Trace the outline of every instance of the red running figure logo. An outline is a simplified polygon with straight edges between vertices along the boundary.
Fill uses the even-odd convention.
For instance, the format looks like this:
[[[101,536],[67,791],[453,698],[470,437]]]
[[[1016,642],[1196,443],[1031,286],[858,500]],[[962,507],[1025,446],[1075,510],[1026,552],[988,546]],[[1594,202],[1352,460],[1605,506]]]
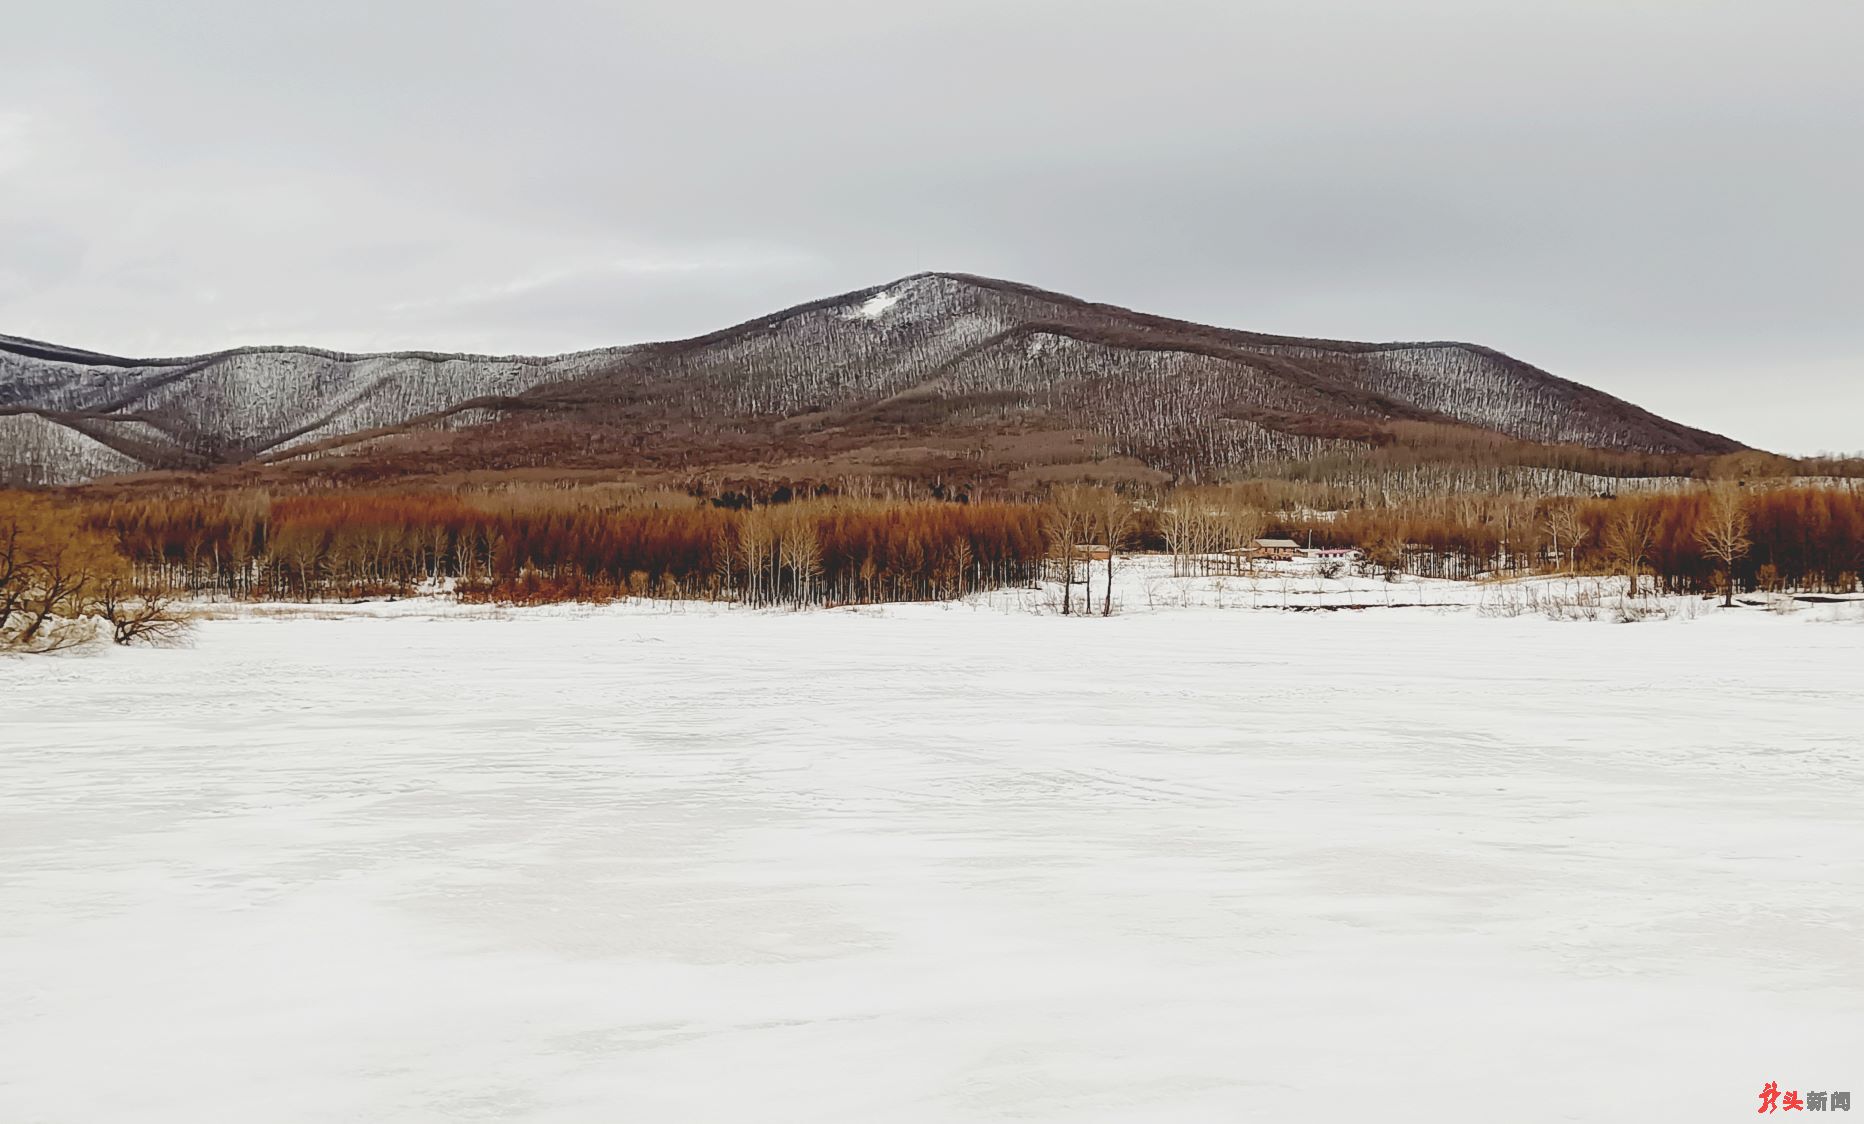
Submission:
[[[1761,1103],[1756,1113],[1773,1113],[1777,1111],[1850,1111],[1850,1095],[1848,1091],[1827,1092],[1821,1091],[1808,1091],[1803,1098],[1797,1090],[1781,1091],[1776,1081],[1768,1081],[1758,1095]]]

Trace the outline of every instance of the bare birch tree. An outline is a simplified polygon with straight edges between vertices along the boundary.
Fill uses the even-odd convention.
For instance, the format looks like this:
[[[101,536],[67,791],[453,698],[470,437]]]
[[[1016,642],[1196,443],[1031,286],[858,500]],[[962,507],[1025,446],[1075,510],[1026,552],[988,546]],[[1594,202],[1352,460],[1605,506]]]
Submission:
[[[814,523],[809,518],[793,518],[783,529],[779,543],[782,565],[792,576],[794,601],[800,606],[810,604],[814,597],[814,582],[820,573],[821,554],[819,537]]]
[[[1746,498],[1739,488],[1725,484],[1716,487],[1710,495],[1706,511],[1696,530],[1696,540],[1707,555],[1720,563],[1724,584],[1724,607],[1732,607],[1735,581],[1734,567],[1736,562],[1747,555],[1751,546]]]
[[[1550,537],[1557,565],[1563,565],[1566,559],[1562,552],[1563,548],[1570,553],[1575,571],[1577,549],[1586,532],[1577,505],[1569,501],[1556,503],[1550,510],[1544,525]]]
[[[1052,494],[1045,524],[1051,555],[1061,569],[1063,586],[1063,615],[1072,613],[1072,588],[1078,547],[1088,525],[1092,506],[1086,491],[1077,485],[1058,489]]]
[[[745,571],[744,597],[751,605],[761,604],[765,602],[764,586],[766,573],[772,558],[772,530],[768,521],[761,512],[749,511],[740,518],[737,528],[739,551]]]
[[[1174,493],[1172,497],[1159,511],[1159,529],[1173,558],[1173,575],[1180,577],[1187,576],[1190,568],[1190,559],[1197,527],[1196,508],[1190,498],[1182,493]]]
[[[1103,535],[1108,552],[1107,558],[1105,591],[1102,610],[1102,617],[1111,616],[1114,562],[1117,552],[1131,533],[1135,517],[1134,509],[1129,499],[1111,487],[1099,492],[1095,513],[1097,517],[1099,534]]]
[[[1603,544],[1614,568],[1626,574],[1628,579],[1628,596],[1637,597],[1639,589],[1639,577],[1646,562],[1655,536],[1655,521],[1650,512],[1642,506],[1630,506],[1619,512],[1608,525]]]
[[[1232,551],[1244,551],[1253,569],[1253,556],[1248,553],[1255,539],[1261,535],[1266,521],[1262,512],[1227,495],[1216,509],[1214,523],[1215,539],[1213,549]]]

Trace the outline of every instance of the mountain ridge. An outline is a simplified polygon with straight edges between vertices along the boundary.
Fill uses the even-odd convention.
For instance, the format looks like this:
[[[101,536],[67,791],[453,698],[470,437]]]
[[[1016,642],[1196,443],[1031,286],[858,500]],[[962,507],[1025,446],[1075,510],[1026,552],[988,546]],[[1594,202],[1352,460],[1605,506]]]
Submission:
[[[892,423],[955,439],[994,427],[1078,433],[1164,473],[1196,475],[1236,470],[1259,460],[1321,455],[1335,430],[1351,441],[1375,440],[1380,428],[1407,422],[1469,427],[1524,441],[1643,453],[1713,455],[1746,449],[1740,442],[1676,422],[1483,345],[1447,340],[1368,342],[1285,336],[1200,324],[967,273],[928,271],[806,302],[691,337],[539,356],[405,350],[365,354],[301,345],[248,345],[190,356],[134,358],[0,335],[0,474],[21,483],[65,483],[145,469],[197,470],[323,454],[352,445],[383,445],[400,430],[437,427],[447,433],[405,438],[403,447],[445,448],[469,460],[471,433],[517,448],[536,437],[529,459],[665,460],[666,442],[680,442],[682,460],[757,459],[753,434],[819,415],[823,442],[847,441],[849,420],[913,392],[922,406]],[[580,433],[583,452],[552,451],[567,433]]]

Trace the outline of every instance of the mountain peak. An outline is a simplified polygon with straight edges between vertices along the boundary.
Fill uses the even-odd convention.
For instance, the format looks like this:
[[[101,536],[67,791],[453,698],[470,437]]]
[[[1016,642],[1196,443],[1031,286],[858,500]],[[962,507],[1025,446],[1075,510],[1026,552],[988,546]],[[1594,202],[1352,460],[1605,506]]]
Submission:
[[[244,347],[180,358],[132,359],[0,335],[0,475],[17,482],[68,482],[143,468],[203,469],[255,461],[275,462],[430,433],[427,442],[467,448],[487,422],[535,463],[554,463],[571,454],[524,444],[581,433],[578,457],[616,466],[768,461],[794,445],[828,447],[903,432],[974,445],[994,432],[1054,432],[1174,475],[1241,471],[1257,461],[1309,457],[1392,438],[1392,427],[1416,423],[1463,428],[1498,439],[1655,454],[1717,454],[1743,448],[1727,438],[1687,427],[1476,344],[1366,343],[1279,336],[1192,323],[963,272],[928,271],[789,308],[695,338],[542,357],[491,356],[419,351],[359,354],[304,347]]]

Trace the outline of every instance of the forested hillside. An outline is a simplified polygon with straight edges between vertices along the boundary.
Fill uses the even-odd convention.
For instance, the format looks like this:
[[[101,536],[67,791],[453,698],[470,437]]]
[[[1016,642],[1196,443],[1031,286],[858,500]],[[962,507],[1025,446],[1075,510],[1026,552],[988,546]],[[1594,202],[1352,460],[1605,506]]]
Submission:
[[[357,355],[306,348],[247,348],[176,359],[128,359],[0,336],[0,478],[23,484],[68,483],[148,468],[190,470],[344,457],[396,474],[422,466],[505,468],[561,464],[630,468],[766,465],[799,458],[894,455],[930,442],[1004,467],[1068,459],[1029,435],[1055,434],[1075,459],[1122,457],[1177,479],[1209,479],[1249,465],[1347,454],[1400,441],[1406,426],[1438,426],[1536,445],[1666,456],[1706,456],[1740,451],[1740,443],[1671,421],[1483,347],[1457,343],[1368,344],[1271,336],[1176,321],[986,278],[935,272],[814,302],[693,339],[538,358],[405,353]]]

